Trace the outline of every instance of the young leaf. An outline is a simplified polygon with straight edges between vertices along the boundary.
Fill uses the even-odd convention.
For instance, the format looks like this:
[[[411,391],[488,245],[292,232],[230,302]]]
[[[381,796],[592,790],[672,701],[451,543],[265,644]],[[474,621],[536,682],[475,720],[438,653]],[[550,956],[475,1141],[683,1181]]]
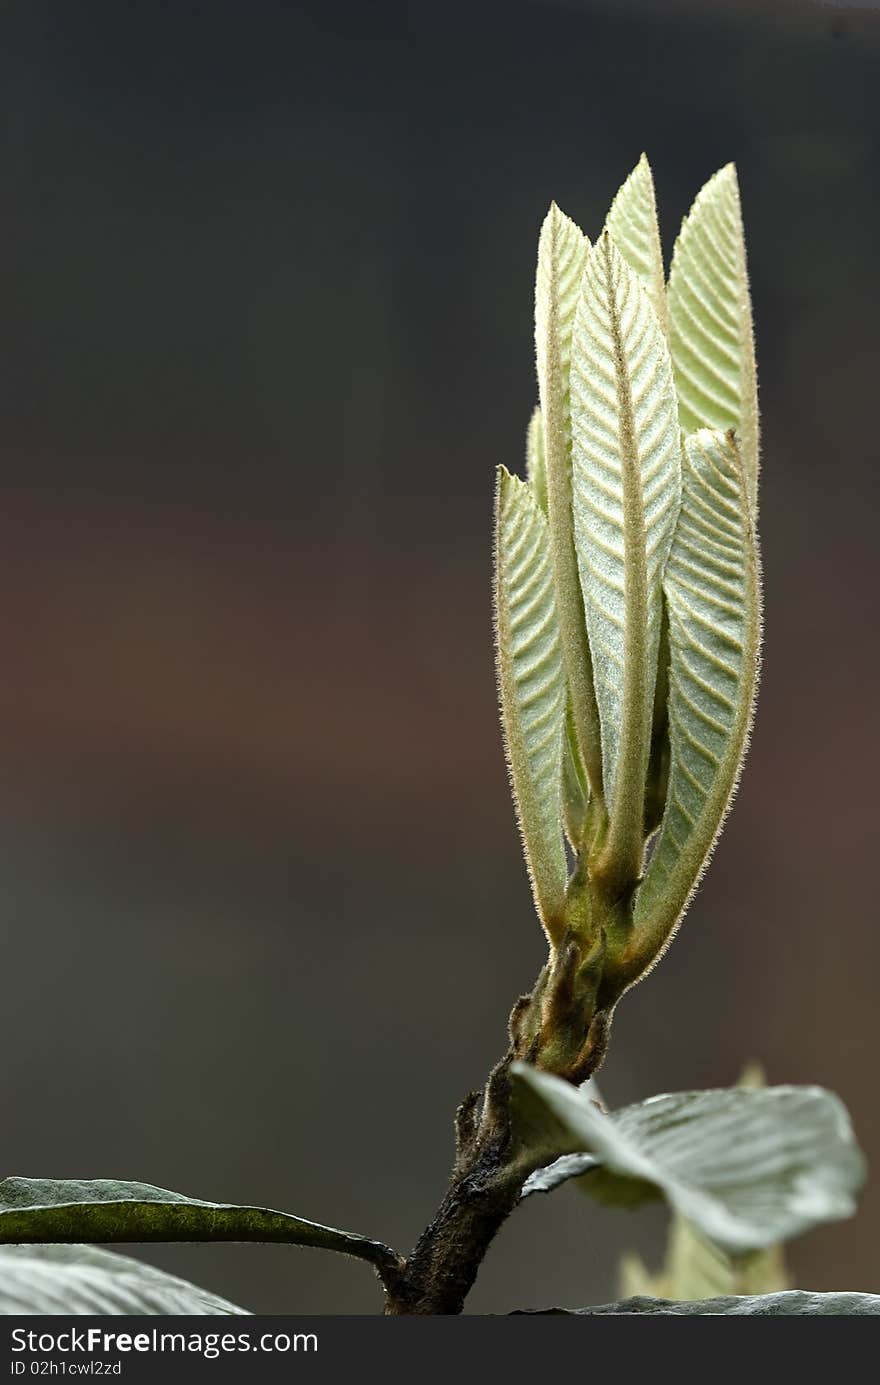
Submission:
[[[554,1315],[731,1315],[758,1316],[795,1315],[813,1316],[822,1315],[880,1315],[880,1295],[845,1292],[814,1293],[793,1290],[757,1297],[723,1297],[706,1299],[698,1302],[677,1302],[651,1297],[634,1297],[617,1303],[602,1305],[580,1310],[552,1309],[543,1311]]]
[[[643,153],[638,163],[617,194],[606,220],[606,227],[621,254],[642,282],[664,335],[668,337],[668,318],[665,279],[652,172],[646,157]]]
[[[247,1311],[209,1292],[137,1260],[84,1245],[24,1246],[0,1248],[0,1315],[172,1315],[247,1315]]]
[[[546,516],[548,510],[546,466],[542,418],[540,408],[536,407],[533,412],[527,429],[526,456],[527,478],[540,508]]]
[[[657,842],[635,904],[634,975],[653,961],[668,941],[698,882],[730,804],[746,748],[756,688],[760,634],[760,593],[756,544],[743,470],[733,437],[702,430],[686,439],[682,506],[664,579],[669,619],[670,664],[668,710],[671,759],[666,807]]]
[[[579,751],[570,700],[566,712],[562,767],[562,811],[566,834],[574,849],[578,850],[589,797],[589,787]],[[527,433],[526,460],[528,482],[543,514],[548,513],[546,466],[542,418],[540,408],[536,407],[531,417]]]
[[[561,825],[561,777],[565,704],[565,687],[546,521],[529,486],[499,467],[496,497],[494,602],[495,608],[497,672],[504,738],[518,820],[537,911],[552,943],[561,936],[567,873]]]
[[[620,1289],[623,1297],[646,1295],[675,1300],[691,1301],[730,1295],[737,1292],[734,1262],[711,1242],[701,1235],[688,1220],[676,1214],[672,1217],[665,1263],[659,1275],[651,1276],[637,1257],[627,1256],[622,1260]]]
[[[669,352],[644,290],[605,232],[588,257],[572,337],[571,392],[574,527],[601,725],[604,786],[610,817],[606,856],[623,875],[636,879],[641,868],[645,784],[662,607],[661,577],[671,543],[680,501],[680,440]]]
[[[570,703],[566,711],[562,769],[562,812],[566,835],[576,853],[580,848],[589,800],[589,788],[577,745]]]
[[[607,1116],[568,1083],[519,1062],[512,1067],[517,1123],[532,1150],[553,1151],[562,1158],[528,1177],[522,1195],[551,1190],[571,1177],[580,1177],[583,1189],[607,1202],[633,1204],[657,1194],[727,1254],[740,1255],[760,1250],[819,1224],[853,1214],[854,1194],[864,1180],[864,1161],[856,1145],[845,1109],[837,1097],[817,1087],[738,1088],[662,1095]]]
[[[553,203],[546,217],[540,234],[535,300],[535,334],[537,369],[544,441],[550,537],[562,647],[577,742],[592,791],[599,793],[603,785],[598,714],[574,541],[571,495],[570,363],[573,321],[589,242],[577,226]]]
[[[142,1242],[245,1241],[284,1243],[338,1251],[371,1263],[380,1271],[396,1267],[399,1259],[389,1247],[366,1238],[307,1221],[285,1213],[257,1207],[220,1204],[191,1198],[147,1184],[104,1179],[84,1180],[59,1180],[10,1177],[0,1182],[0,1243]]]
[[[606,227],[623,257],[642,282],[664,335],[668,342],[669,329],[665,279],[652,172],[646,156],[642,154],[639,162],[618,192],[606,221]],[[660,822],[665,804],[666,782],[668,767],[668,738],[666,732],[665,623],[661,627],[658,673],[653,705],[651,746],[647,773],[644,828],[646,837],[653,834]]]
[[[742,455],[752,507],[756,506],[759,459],[759,419],[752,314],[738,183],[734,164],[729,164],[717,172],[701,190],[684,222],[673,253],[668,290],[671,347],[678,393],[681,425],[686,434],[704,427],[736,432]]]
[[[712,1243],[686,1218],[676,1214],[672,1217],[665,1263],[661,1273],[651,1276],[637,1256],[624,1256],[621,1267],[621,1292],[623,1296],[646,1295],[675,1300],[698,1300],[736,1294],[763,1294],[786,1289],[787,1281],[780,1247],[776,1245],[748,1256],[732,1258]]]

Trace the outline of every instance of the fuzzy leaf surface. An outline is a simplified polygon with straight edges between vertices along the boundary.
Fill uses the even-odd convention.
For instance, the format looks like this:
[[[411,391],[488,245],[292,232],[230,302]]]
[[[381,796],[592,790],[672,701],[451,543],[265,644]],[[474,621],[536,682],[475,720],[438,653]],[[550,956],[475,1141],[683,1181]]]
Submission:
[[[730,163],[715,174],[701,190],[685,220],[674,249],[668,285],[670,336],[682,428],[686,434],[705,427],[737,433],[753,508],[756,502],[759,458],[759,421],[753,324],[738,181],[734,165]]]
[[[566,714],[562,770],[562,811],[566,835],[576,853],[580,848],[589,800],[589,787],[580,758],[571,712],[569,704]]]
[[[533,412],[527,429],[526,448],[526,475],[540,508],[546,516],[548,510],[546,464],[542,418],[540,408],[536,407]]]
[[[662,608],[661,578],[672,541],[681,495],[680,439],[669,352],[644,288],[605,232],[589,255],[576,315],[572,346],[571,389],[574,530],[600,717],[604,784],[610,811],[609,849],[627,857],[630,867],[640,859],[645,785]]]
[[[535,345],[544,448],[549,526],[558,613],[565,667],[578,746],[592,789],[600,790],[602,774],[599,723],[576,554],[572,512],[570,374],[573,325],[589,243],[582,230],[553,203],[540,233],[535,295]]]
[[[560,934],[567,874],[561,822],[561,782],[566,693],[547,522],[529,485],[499,468],[496,501],[496,547],[495,598],[497,672],[505,746],[518,821],[537,911],[552,940]]]
[[[642,961],[652,961],[668,940],[701,876],[731,801],[746,750],[757,682],[760,635],[760,588],[756,543],[745,478],[735,442],[729,436],[704,430],[685,440],[682,505],[664,578],[669,634],[669,689],[667,707],[671,759],[665,810],[657,841],[635,903],[636,949]]]
[[[623,257],[642,282],[664,335],[668,337],[668,320],[665,278],[652,171],[644,153],[615,198],[606,221],[606,227]]]

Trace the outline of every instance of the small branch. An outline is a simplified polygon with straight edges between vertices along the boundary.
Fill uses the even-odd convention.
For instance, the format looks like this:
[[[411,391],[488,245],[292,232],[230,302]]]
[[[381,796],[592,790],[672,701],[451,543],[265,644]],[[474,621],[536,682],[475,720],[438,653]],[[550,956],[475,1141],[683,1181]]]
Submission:
[[[391,1315],[460,1313],[490,1245],[501,1226],[519,1202],[525,1177],[537,1166],[511,1130],[509,1065],[519,1057],[578,1085],[591,1075],[603,1060],[612,1011],[596,1009],[595,1000],[605,954],[603,932],[583,949],[571,934],[542,971],[531,994],[518,999],[510,1015],[508,1052],[491,1072],[482,1093],[469,1092],[455,1114],[456,1154],[449,1188],[436,1213],[407,1259],[383,1279],[387,1296],[385,1313]]]
[[[460,1313],[491,1242],[519,1199],[524,1174],[511,1158],[508,1068],[513,1054],[508,1054],[492,1071],[482,1094],[470,1093],[457,1112],[457,1156],[450,1186],[436,1213],[403,1266],[398,1278],[387,1290],[386,1314],[392,1315]]]

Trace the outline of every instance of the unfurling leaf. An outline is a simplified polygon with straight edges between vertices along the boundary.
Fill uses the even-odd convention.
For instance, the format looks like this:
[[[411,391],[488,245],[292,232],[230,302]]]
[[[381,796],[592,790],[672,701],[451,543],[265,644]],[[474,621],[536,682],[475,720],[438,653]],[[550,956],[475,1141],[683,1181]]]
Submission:
[[[578,749],[570,704],[566,712],[565,734],[563,748],[562,779],[562,812],[566,835],[574,850],[579,851],[589,802],[589,787]]]
[[[635,904],[635,922],[644,957],[653,959],[669,937],[699,880],[731,800],[746,748],[756,689],[760,635],[760,588],[755,536],[742,465],[733,437],[702,430],[686,440],[682,505],[664,578],[668,612],[670,657],[668,712],[671,759],[666,807],[657,842]]]
[[[565,686],[546,520],[529,486],[499,467],[496,500],[496,531],[495,606],[497,671],[503,730],[514,798],[536,907],[552,942],[561,935],[567,872],[561,824],[561,776],[565,706]]]
[[[644,155],[618,192],[595,246],[553,203],[541,229],[535,301],[536,348],[540,403],[528,428],[527,487],[538,516],[546,515],[552,586],[562,663],[565,724],[556,778],[558,703],[553,702],[553,762],[541,761],[539,785],[527,755],[508,752],[535,895],[551,942],[549,965],[517,1018],[515,1054],[577,1083],[602,1062],[617,1001],[661,957],[700,879],[732,797],[746,745],[757,677],[759,628],[758,560],[754,527],[758,424],[750,306],[735,172],[724,168],[699,195],[679,237],[669,288],[665,289],[652,172]]]
[[[580,229],[553,203],[546,217],[540,234],[535,295],[535,339],[538,382],[543,431],[550,538],[559,625],[577,743],[592,790],[601,791],[601,758],[599,725],[574,541],[571,494],[570,362],[573,322],[589,243]]]
[[[615,198],[606,221],[606,227],[622,256],[643,284],[664,335],[668,337],[668,320],[665,279],[652,173],[647,158],[644,153]]]
[[[526,476],[541,510],[546,515],[548,511],[546,465],[542,419],[540,408],[536,407],[533,412],[527,429],[526,450]]]
[[[140,1261],[85,1245],[26,1245],[0,1248],[0,1315],[101,1315],[168,1315],[173,1316],[248,1315],[247,1311],[218,1296]]]
[[[736,432],[742,455],[751,506],[756,506],[759,457],[759,420],[752,315],[738,184],[734,164],[729,164],[717,172],[701,190],[684,222],[673,253],[668,290],[671,345],[683,431],[690,433],[704,427]]]
[[[562,767],[562,813],[566,834],[576,851],[579,847],[589,796],[589,787],[578,747],[570,702],[566,714]],[[540,408],[536,406],[531,417],[527,432],[526,459],[527,479],[542,513],[548,515],[546,464],[542,418]]]
[[[588,257],[572,340],[571,393],[574,529],[600,718],[604,785],[610,812],[607,857],[635,880],[642,858],[645,787],[662,608],[661,580],[680,505],[680,438],[668,348],[644,289],[607,234],[602,235]]]
[[[576,1176],[583,1190],[609,1202],[633,1204],[652,1196],[663,1196],[672,1208],[729,1255],[739,1256],[764,1249],[824,1222],[847,1217],[854,1211],[854,1194],[864,1179],[864,1161],[854,1140],[847,1113],[838,1098],[820,1088],[785,1086],[754,1091],[740,1088],[661,1095],[608,1116],[566,1082],[518,1062],[513,1069],[517,1126],[527,1131],[530,1148],[560,1155],[556,1162],[529,1175],[522,1195],[549,1190]]]

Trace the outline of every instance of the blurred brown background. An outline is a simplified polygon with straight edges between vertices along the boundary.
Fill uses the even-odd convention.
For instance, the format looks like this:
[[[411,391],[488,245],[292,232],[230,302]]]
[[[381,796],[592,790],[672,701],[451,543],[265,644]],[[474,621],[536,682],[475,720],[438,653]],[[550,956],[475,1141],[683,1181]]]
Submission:
[[[539,3],[270,3],[77,3],[7,4],[0,25],[3,178],[0,265],[3,439],[0,730],[3,1171],[139,1178],[211,1198],[269,1203],[409,1246],[439,1198],[449,1162],[451,1109],[499,1055],[510,1000],[530,984],[543,952],[514,830],[496,720],[489,614],[490,500],[494,464],[517,466],[534,393],[530,301],[538,225],[552,196],[595,235],[612,195],[645,146],[654,164],[667,249],[699,183],[731,157],[739,166],[749,236],[765,424],[763,506],[767,631],[764,681],[748,772],[711,872],[669,958],[621,1007],[602,1087],[613,1105],[665,1090],[733,1082],[745,1058],[763,1059],[772,1080],[827,1083],[846,1099],[875,1171],[857,1218],[799,1241],[790,1254],[800,1286],[880,1290],[880,1105],[877,1100],[876,695],[878,441],[878,15],[834,6]],[[622,1248],[659,1253],[662,1212],[602,1213],[568,1190],[524,1206],[497,1241],[470,1303],[474,1312],[609,1299]],[[296,1249],[223,1246],[146,1252],[259,1311],[374,1311],[380,1302],[368,1271],[352,1262]]]

